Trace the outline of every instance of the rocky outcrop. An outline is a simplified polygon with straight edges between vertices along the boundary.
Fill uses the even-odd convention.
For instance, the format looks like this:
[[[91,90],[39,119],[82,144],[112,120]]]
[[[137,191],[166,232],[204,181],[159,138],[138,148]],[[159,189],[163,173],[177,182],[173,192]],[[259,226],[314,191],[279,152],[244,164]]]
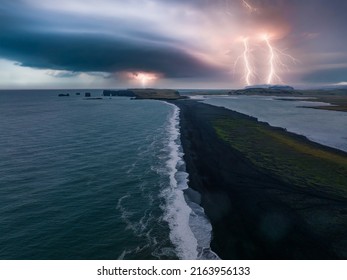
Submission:
[[[178,91],[169,89],[128,89],[126,90],[104,90],[103,93],[104,96],[119,96],[132,97],[135,99],[147,99],[168,100],[173,100],[182,99]]]

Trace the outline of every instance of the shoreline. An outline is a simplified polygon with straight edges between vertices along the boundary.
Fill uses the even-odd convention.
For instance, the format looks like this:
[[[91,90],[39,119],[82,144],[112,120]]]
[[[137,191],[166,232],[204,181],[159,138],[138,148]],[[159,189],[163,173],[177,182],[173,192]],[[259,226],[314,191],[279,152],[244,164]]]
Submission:
[[[313,188],[309,189],[304,189],[284,181],[280,178],[255,165],[240,152],[218,136],[211,123],[218,118],[228,118],[245,119],[257,123],[256,119],[230,110],[190,100],[170,101],[180,108],[181,142],[185,153],[184,157],[189,175],[189,186],[200,193],[202,200],[201,204],[210,220],[213,230],[212,250],[223,259],[342,259],[347,257],[345,251],[347,245],[345,224],[333,222],[337,211],[342,215],[346,215],[346,197],[334,193],[322,191]],[[308,143],[323,150],[336,152],[336,150],[311,142],[304,137],[283,131],[283,135],[290,135],[299,141]],[[337,152],[344,157],[347,153]]]
[[[165,211],[164,220],[168,222],[170,229],[170,240],[175,246],[178,257],[185,260],[192,259],[204,260],[219,259],[219,257],[212,251],[210,247],[212,231],[212,227],[200,203],[200,194],[189,187],[188,182],[189,175],[186,170],[186,165],[183,158],[183,150],[181,142],[180,123],[179,116],[180,112],[180,108],[174,104],[164,101],[173,108],[173,112],[169,119],[169,125],[168,130],[170,137],[169,145],[170,149],[170,155],[169,159],[166,163],[169,170],[170,178],[170,189],[166,189],[162,191],[162,196],[167,198],[167,206]]]

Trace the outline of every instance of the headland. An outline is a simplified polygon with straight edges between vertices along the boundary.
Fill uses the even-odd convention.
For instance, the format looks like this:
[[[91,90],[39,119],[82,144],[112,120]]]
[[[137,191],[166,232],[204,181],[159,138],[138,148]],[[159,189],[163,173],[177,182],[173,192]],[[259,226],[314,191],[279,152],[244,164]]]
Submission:
[[[149,89],[137,89],[115,90],[104,90],[103,93],[104,96],[120,96],[131,97],[135,99],[147,99],[166,100],[176,100],[184,98],[180,95],[178,91],[169,89],[153,89],[147,88]]]
[[[347,154],[343,152],[310,141],[304,137],[286,131],[280,128],[274,128],[251,117],[226,109],[205,104],[191,100],[171,101],[180,108],[181,132],[181,139],[185,155],[184,157],[189,175],[189,186],[202,194],[201,203],[213,226],[213,237],[211,248],[223,259],[347,259]]]

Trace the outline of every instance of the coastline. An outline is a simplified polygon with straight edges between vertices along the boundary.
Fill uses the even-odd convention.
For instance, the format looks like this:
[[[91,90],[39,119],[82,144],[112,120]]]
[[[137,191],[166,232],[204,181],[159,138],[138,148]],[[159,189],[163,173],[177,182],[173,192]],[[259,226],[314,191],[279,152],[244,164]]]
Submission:
[[[180,111],[179,107],[169,102],[164,102],[172,107],[173,111],[168,120],[169,124],[167,130],[169,137],[168,147],[169,153],[169,157],[166,162],[166,166],[170,176],[170,187],[162,190],[160,196],[166,199],[166,205],[163,207],[164,213],[163,219],[169,224],[170,230],[170,240],[175,245],[177,256],[181,259],[187,260],[192,259],[206,260],[213,259],[220,259],[210,249],[212,227],[203,209],[199,204],[200,200],[200,194],[188,187],[188,179],[189,175],[186,171],[186,166],[183,157],[184,154],[182,150],[179,115]]]
[[[254,89],[235,90],[228,93],[234,95],[246,95],[250,96],[254,95],[269,96],[276,96],[286,101],[295,101],[296,98],[300,98],[301,101],[305,100],[309,101],[313,100],[319,102],[326,103],[326,105],[308,106],[303,106],[305,107],[314,109],[334,111],[343,112],[347,112],[347,100],[346,89],[341,88],[341,89],[310,90],[280,90],[253,88]],[[291,96],[291,100],[287,98]]]
[[[211,245],[212,250],[223,259],[344,259],[347,245],[346,232],[346,224],[342,222],[346,214],[346,197],[330,192],[321,191],[314,188],[302,188],[284,181],[280,178],[255,165],[240,152],[218,136],[212,124],[217,118],[228,118],[245,119],[257,123],[256,119],[233,111],[190,100],[171,101],[180,108],[181,141],[185,153],[184,157],[189,175],[189,186],[201,194],[201,204],[210,220],[213,228],[213,239]],[[345,157],[345,153],[314,143],[301,136],[286,132],[283,129],[282,133],[323,150],[335,152]],[[340,220],[336,220],[336,212],[340,213]]]

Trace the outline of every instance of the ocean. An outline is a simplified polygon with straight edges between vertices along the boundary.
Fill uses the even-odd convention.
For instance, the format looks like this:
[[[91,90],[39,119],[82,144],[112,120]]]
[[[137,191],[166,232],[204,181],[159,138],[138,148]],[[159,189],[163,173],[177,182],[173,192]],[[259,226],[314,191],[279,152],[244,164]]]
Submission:
[[[189,176],[186,172],[180,140],[179,121],[179,108],[166,102],[145,100],[139,101],[121,97],[87,100],[70,90],[70,97],[58,97],[58,93],[64,93],[69,91],[42,91],[0,91],[0,98],[0,241],[0,259],[208,259],[219,258],[209,249],[212,228],[202,208],[189,197],[188,186]],[[100,96],[102,91],[90,91],[93,97]]]

